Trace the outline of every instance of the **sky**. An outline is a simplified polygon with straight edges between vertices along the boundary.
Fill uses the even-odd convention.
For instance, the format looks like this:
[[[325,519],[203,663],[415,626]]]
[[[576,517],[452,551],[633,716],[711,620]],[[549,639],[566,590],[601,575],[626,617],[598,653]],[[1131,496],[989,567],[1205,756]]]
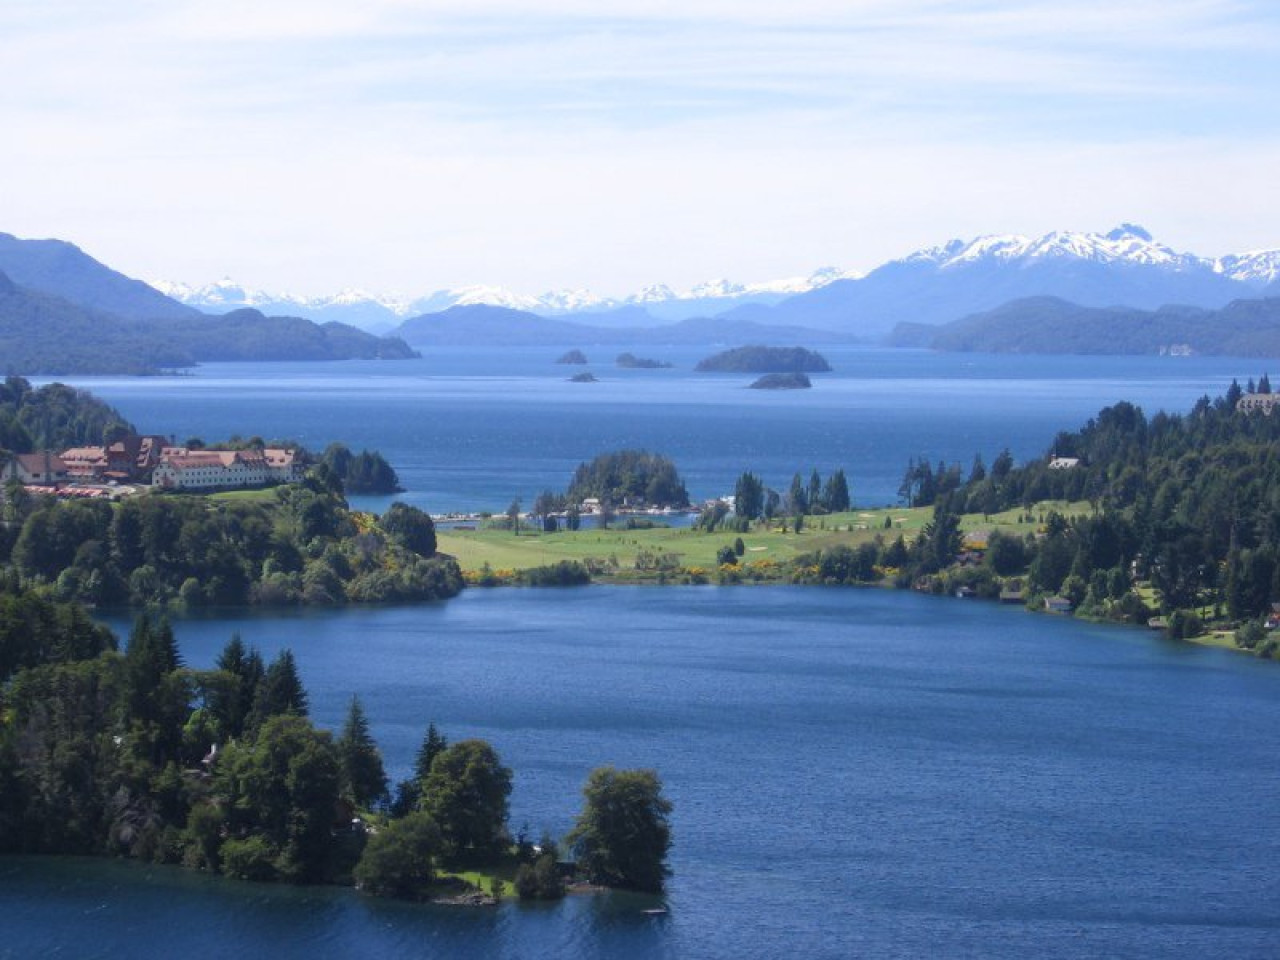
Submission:
[[[25,237],[59,237],[129,275],[199,284],[229,276],[247,285],[313,296],[351,287],[407,295],[483,282],[527,293],[578,287],[617,297],[658,282],[680,287],[719,277],[752,282],[807,274],[822,266],[858,271],[954,237],[1063,230],[1100,231],[1132,221],[1178,249],[1210,256],[1280,246],[1280,5],[1268,0],[1028,0],[1009,2],[914,0],[465,0],[4,0],[0,14],[0,230]]]

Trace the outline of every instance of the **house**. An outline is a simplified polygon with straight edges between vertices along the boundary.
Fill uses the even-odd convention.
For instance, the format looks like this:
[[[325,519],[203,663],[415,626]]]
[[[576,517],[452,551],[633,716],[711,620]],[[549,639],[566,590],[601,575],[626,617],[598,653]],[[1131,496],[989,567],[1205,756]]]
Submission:
[[[161,452],[169,440],[163,436],[130,434],[119,438],[109,445],[77,447],[63,451],[61,457],[67,463],[69,477],[79,481],[99,483],[108,481],[125,482],[146,479],[159,461]]]
[[[1046,611],[1051,613],[1064,614],[1069,614],[1073,611],[1073,606],[1069,599],[1059,596],[1052,596],[1046,598],[1044,602]]]
[[[1270,611],[1265,621],[1264,625],[1267,630],[1275,630],[1280,629],[1280,603],[1273,602],[1270,607]]]
[[[1080,462],[1079,458],[1053,456],[1048,463],[1049,470],[1060,470],[1071,469],[1079,466]]]
[[[101,480],[108,467],[107,449],[101,446],[72,447],[59,454],[66,465],[68,474],[71,479],[84,482],[95,482]]]
[[[1259,412],[1269,416],[1280,401],[1280,394],[1268,393],[1247,393],[1238,400],[1236,407],[1237,412],[1248,414]]]
[[[68,467],[61,457],[48,450],[35,453],[14,455],[4,467],[4,476],[6,480],[16,480],[25,485],[55,485],[68,481]]]

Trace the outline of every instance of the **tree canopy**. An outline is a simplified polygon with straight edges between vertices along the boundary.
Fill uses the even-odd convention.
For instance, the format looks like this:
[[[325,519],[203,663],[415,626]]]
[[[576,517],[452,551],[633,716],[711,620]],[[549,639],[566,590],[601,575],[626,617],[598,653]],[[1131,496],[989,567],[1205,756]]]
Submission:
[[[594,883],[649,892],[661,892],[667,874],[666,857],[671,844],[670,814],[673,806],[662,794],[660,780],[653,770],[619,770],[606,766],[593,770],[583,790],[585,805],[566,840],[577,855],[580,866]]]
[[[689,503],[688,493],[673,462],[664,456],[643,450],[623,450],[598,456],[589,463],[580,464],[576,469],[566,495],[569,501],[579,503],[589,497],[616,505],[629,501],[654,506],[686,507]]]

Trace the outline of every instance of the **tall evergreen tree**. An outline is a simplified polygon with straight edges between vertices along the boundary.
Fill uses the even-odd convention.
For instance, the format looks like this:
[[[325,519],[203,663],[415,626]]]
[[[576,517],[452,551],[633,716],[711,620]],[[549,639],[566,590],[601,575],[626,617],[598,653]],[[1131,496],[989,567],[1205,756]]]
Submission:
[[[297,671],[296,662],[291,651],[285,648],[267,668],[257,688],[246,727],[251,730],[255,730],[271,717],[285,714],[305,717],[308,713],[308,698]]]
[[[759,519],[764,511],[764,488],[760,479],[750,472],[745,472],[737,480],[734,493],[735,501],[734,512],[739,517],[752,520]]]
[[[808,502],[805,488],[801,475],[797,473],[793,476],[788,497],[789,501],[788,506],[791,513],[798,516],[806,513],[808,509]]]
[[[342,789],[359,807],[369,807],[384,799],[387,793],[388,783],[380,752],[369,731],[369,726],[358,696],[353,695],[342,732],[336,743]]]
[[[415,776],[420,781],[425,781],[430,772],[434,759],[447,749],[448,743],[445,737],[439,733],[433,722],[429,724],[427,732],[417,754],[415,765]]]
[[[851,498],[845,473],[843,469],[838,469],[830,475],[823,490],[822,501],[824,508],[831,513],[841,512],[849,510],[851,506]]]

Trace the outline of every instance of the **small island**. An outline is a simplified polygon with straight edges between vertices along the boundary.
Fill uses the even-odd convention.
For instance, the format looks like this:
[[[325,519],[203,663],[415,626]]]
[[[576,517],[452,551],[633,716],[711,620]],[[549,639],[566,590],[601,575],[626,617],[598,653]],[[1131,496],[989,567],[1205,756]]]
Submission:
[[[829,372],[831,368],[826,359],[820,354],[802,347],[771,347],[754,345],[731,349],[701,360],[695,369],[700,372],[799,373]]]
[[[810,379],[806,374],[798,372],[790,373],[770,373],[759,378],[750,385],[749,389],[770,390],[781,390],[810,389],[812,385]]]
[[[582,351],[577,349],[572,349],[563,354],[555,361],[557,364],[574,365],[584,365],[588,363],[588,359]]]
[[[583,371],[569,378],[569,382],[578,383],[595,383],[599,380],[589,371]]]
[[[626,369],[663,369],[672,367],[672,363],[649,358],[638,357],[628,351],[617,355],[616,362],[618,367]]]

